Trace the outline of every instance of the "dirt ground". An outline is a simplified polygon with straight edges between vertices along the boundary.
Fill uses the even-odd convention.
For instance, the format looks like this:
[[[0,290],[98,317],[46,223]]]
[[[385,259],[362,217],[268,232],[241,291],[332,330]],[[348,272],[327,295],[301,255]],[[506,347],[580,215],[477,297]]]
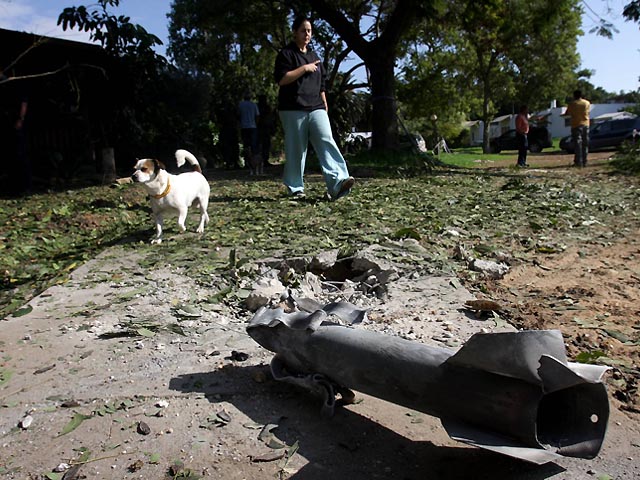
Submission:
[[[606,245],[592,244],[569,248],[560,255],[549,256],[543,265],[520,265],[515,267],[497,284],[491,293],[491,297],[513,307],[508,318],[518,328],[533,329],[560,329],[563,333],[571,357],[588,347],[612,359],[610,366],[623,368],[615,372],[610,380],[619,407],[629,412],[640,413],[640,393],[637,388],[640,378],[627,372],[624,368],[640,364],[640,347],[632,339],[637,338],[640,327],[640,303],[637,292],[640,285],[640,252],[639,231],[616,232],[616,236]],[[612,154],[606,151],[590,153],[590,166],[582,169],[571,168],[571,155],[538,154],[529,156],[530,169],[549,168],[570,171],[572,175],[603,175],[602,165]],[[496,162],[495,168],[509,166],[509,162]]]
[[[452,277],[432,277],[427,272],[386,265],[397,273],[384,300],[353,291],[336,295],[320,292],[312,277],[302,293],[315,292],[319,300],[345,298],[370,310],[364,328],[454,350],[476,332],[501,332],[524,328],[561,330],[571,357],[586,343],[597,346],[615,367],[606,377],[612,411],[602,452],[593,460],[563,458],[540,466],[458,443],[450,439],[436,418],[356,392],[356,403],[338,408],[331,420],[321,417],[319,400],[293,387],[273,380],[268,367],[273,354],[258,346],[244,331],[252,312],[206,301],[209,293],[191,282],[178,267],[149,271],[140,266],[140,259],[116,246],[74,271],[71,281],[51,288],[29,303],[32,310],[19,317],[9,317],[0,322],[0,349],[4,374],[0,378],[0,479],[149,479],[172,478],[263,479],[493,479],[632,480],[640,477],[640,402],[632,379],[623,366],[639,364],[639,346],[630,341],[639,330],[640,249],[637,230],[609,245],[567,249],[539,265],[516,265],[504,278],[488,285],[490,296],[506,307],[498,318],[478,317],[463,308],[465,301],[476,297]],[[595,175],[609,152],[592,153],[590,167],[570,170],[568,156],[531,155],[531,168],[553,168],[579,175]],[[401,242],[388,247],[406,256],[421,255],[415,244]],[[493,169],[512,165],[511,161],[484,166]],[[256,268],[268,276],[268,260]]]

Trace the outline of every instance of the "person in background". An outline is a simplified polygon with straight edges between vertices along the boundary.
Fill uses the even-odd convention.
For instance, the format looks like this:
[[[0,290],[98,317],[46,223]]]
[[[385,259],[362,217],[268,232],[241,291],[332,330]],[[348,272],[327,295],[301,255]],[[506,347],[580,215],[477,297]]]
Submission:
[[[245,160],[245,165],[249,167],[250,175],[258,174],[255,156],[259,154],[257,125],[259,120],[259,110],[256,104],[251,101],[251,92],[246,92],[244,96],[244,100],[239,103],[238,107],[241,135],[243,146],[243,156]]]
[[[524,105],[520,107],[520,108],[515,120],[517,145],[518,145],[518,152],[517,167],[528,167],[527,161],[528,145],[529,122],[528,119],[528,107]]]
[[[6,192],[13,196],[29,194],[32,189],[32,174],[31,161],[28,154],[27,128],[29,105],[29,97],[26,80],[16,78],[11,75],[6,75],[4,71],[0,70],[0,135],[3,145],[7,146],[8,157],[5,159],[4,166],[7,176]]]
[[[224,163],[225,168],[230,169],[234,169],[238,167],[238,162],[240,154],[238,134],[237,124],[228,120],[235,117],[236,113],[236,106],[231,102],[224,102],[215,112],[216,117],[220,128],[218,147]]]
[[[260,115],[258,125],[258,136],[259,148],[263,163],[269,165],[268,161],[270,156],[271,146],[271,137],[275,134],[276,122],[275,112],[269,104],[266,95],[263,94],[258,97],[258,108]]]
[[[349,175],[346,163],[333,138],[328,115],[328,108],[325,91],[326,72],[318,56],[309,46],[312,35],[312,26],[310,20],[304,17],[297,17],[292,24],[294,40],[279,52],[275,61],[274,78],[279,87],[278,105],[279,115],[284,129],[286,162],[284,168],[283,182],[292,196],[298,198],[304,198],[304,184],[303,177],[309,140],[319,160],[330,200],[337,200],[350,192],[355,182],[354,178]]]
[[[574,166],[581,167],[585,167],[587,163],[588,147],[589,143],[590,109],[591,105],[589,101],[583,98],[581,90],[574,90],[573,95],[574,101],[569,104],[564,115],[570,117],[571,125],[571,133],[574,146]]]

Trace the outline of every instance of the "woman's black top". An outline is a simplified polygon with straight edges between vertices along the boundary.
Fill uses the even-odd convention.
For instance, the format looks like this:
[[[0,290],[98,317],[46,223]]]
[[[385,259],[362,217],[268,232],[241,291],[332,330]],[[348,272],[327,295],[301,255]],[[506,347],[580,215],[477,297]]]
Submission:
[[[278,110],[297,110],[310,111],[326,108],[319,93],[325,90],[325,83],[326,75],[323,64],[319,62],[317,72],[307,73],[288,85],[280,86],[278,98]],[[306,64],[313,63],[319,59],[318,55],[308,48],[306,53],[302,53],[295,42],[291,43],[281,50],[275,59],[274,78],[277,84],[286,73]]]

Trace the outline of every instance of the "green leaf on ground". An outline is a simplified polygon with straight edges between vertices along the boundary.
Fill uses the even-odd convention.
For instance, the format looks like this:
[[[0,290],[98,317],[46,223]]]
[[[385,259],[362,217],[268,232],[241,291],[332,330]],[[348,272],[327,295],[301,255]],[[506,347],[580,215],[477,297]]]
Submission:
[[[599,350],[588,352],[582,352],[575,356],[575,362],[582,363],[591,364],[596,363],[596,361],[602,357],[606,357],[605,353]]]
[[[13,313],[13,317],[17,317],[15,318],[21,317],[30,313],[33,311],[33,307],[31,305],[27,305],[17,310]]]
[[[67,434],[79,427],[84,421],[92,418],[92,415],[84,415],[79,413],[75,413],[75,414],[71,421],[66,425],[58,436],[62,436]]]
[[[11,378],[13,374],[13,371],[4,368],[0,368],[0,386],[2,386],[10,381]]]

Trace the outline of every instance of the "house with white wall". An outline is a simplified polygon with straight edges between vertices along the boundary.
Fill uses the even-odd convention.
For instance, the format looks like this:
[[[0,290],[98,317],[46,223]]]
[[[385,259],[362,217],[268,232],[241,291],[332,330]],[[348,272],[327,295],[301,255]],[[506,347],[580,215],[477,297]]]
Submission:
[[[490,138],[494,138],[511,129],[515,128],[515,119],[516,115],[504,115],[495,118],[491,121],[489,126]],[[483,140],[484,132],[484,122],[481,120],[477,120],[473,121],[468,121],[463,124],[464,128],[469,130],[469,134],[466,141],[471,145],[481,145]]]
[[[490,121],[489,130],[490,138],[494,138],[499,136],[511,129],[515,129],[515,122],[516,114],[510,114],[497,117]],[[484,134],[484,122],[480,120],[464,122],[463,126],[470,131],[467,140],[470,145],[482,145]]]
[[[463,140],[466,144],[474,146],[482,144],[484,123],[482,120],[475,120],[471,121],[467,121],[463,122],[463,128],[469,132],[465,140]]]
[[[494,118],[490,123],[489,131],[491,139],[499,136],[511,129],[515,129],[515,122],[516,114],[511,114],[509,115],[505,115]]]

